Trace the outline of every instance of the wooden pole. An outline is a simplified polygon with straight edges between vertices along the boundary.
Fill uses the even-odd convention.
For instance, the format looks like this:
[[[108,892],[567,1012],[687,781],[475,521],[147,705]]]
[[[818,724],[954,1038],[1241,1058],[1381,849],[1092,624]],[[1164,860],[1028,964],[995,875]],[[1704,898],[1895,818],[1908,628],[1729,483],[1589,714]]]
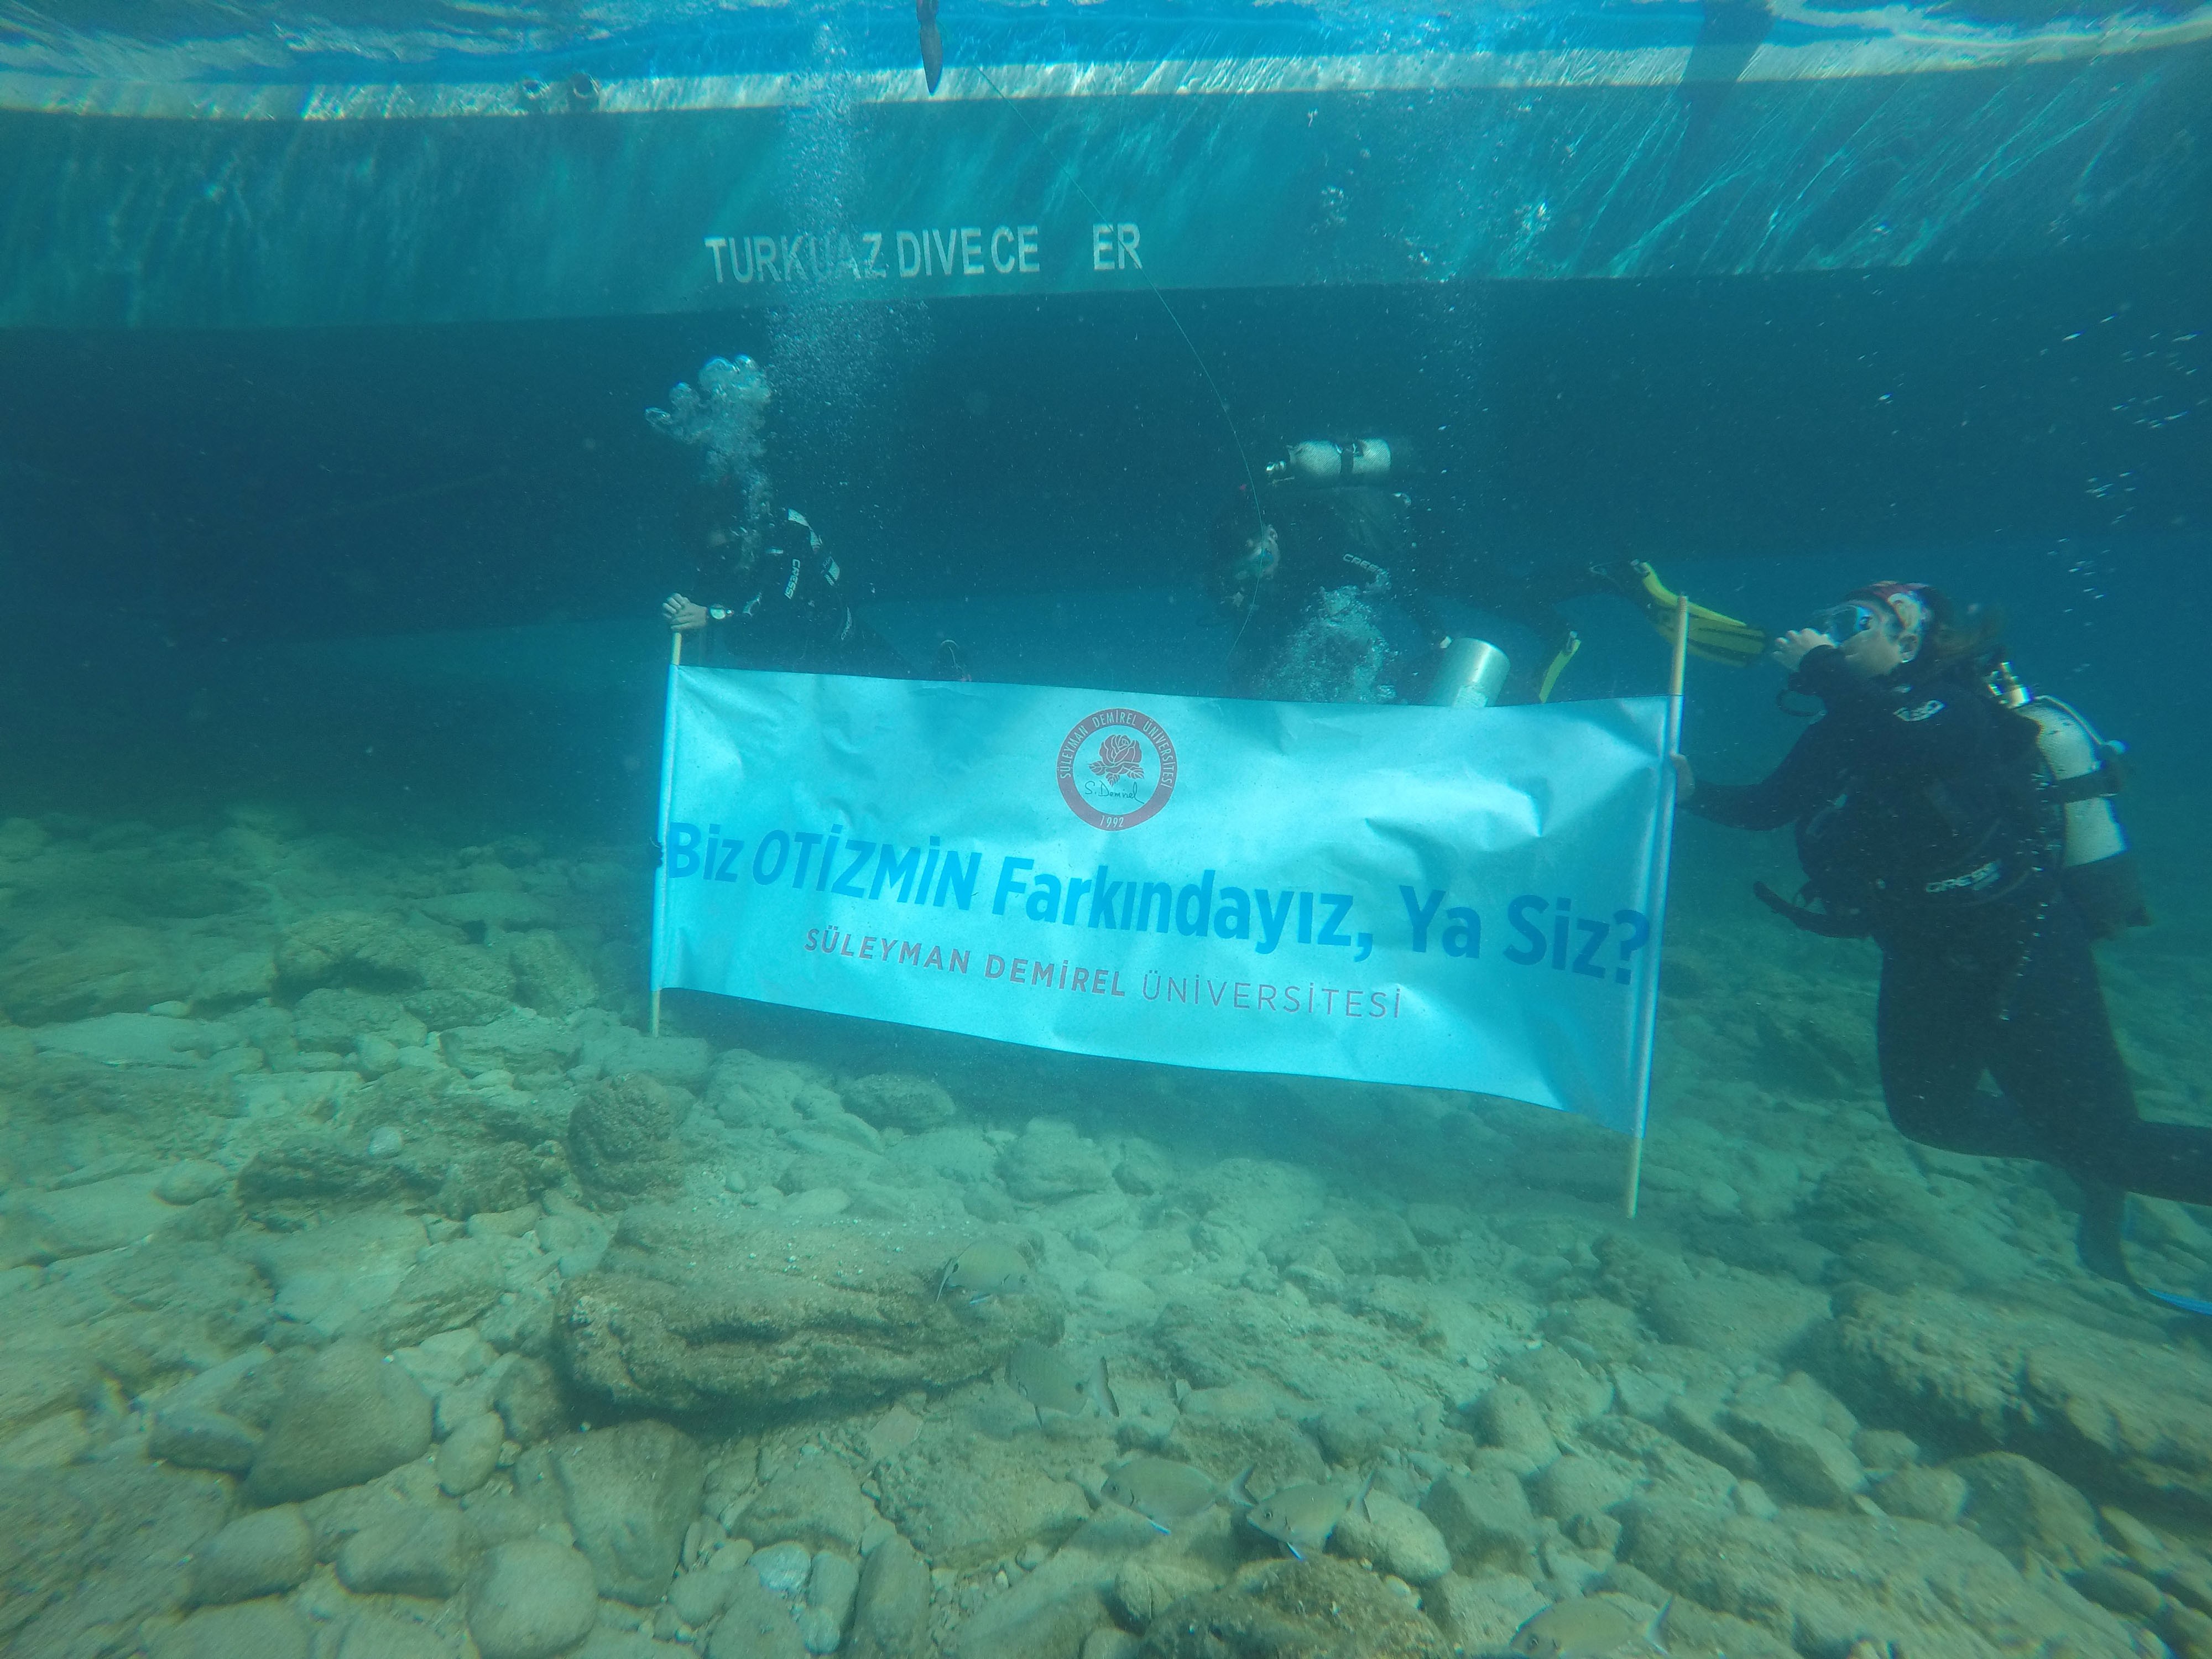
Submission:
[[[656,982],[650,990],[648,1031],[650,1036],[657,1037],[660,1035],[661,1014],[661,989]],[[672,669],[681,666],[684,634],[672,629],[670,662]],[[662,855],[665,861],[665,851],[664,847]]]
[[[1677,595],[1669,680],[1669,696],[1674,706],[1674,718],[1669,721],[1670,737],[1679,741],[1680,699],[1683,696],[1686,661],[1689,611],[1689,602],[1686,595]],[[1626,1218],[1633,1220],[1638,1214],[1644,1136],[1641,1131],[1632,1139],[1623,1189],[1623,1208]],[[1665,763],[1671,768],[1674,763],[1671,751],[1665,758]]]

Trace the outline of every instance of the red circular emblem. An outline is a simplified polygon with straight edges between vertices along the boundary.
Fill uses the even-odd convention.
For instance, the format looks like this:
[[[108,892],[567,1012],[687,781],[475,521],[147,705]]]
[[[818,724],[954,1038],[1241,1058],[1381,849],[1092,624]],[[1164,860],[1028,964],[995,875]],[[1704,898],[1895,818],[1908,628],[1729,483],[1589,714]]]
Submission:
[[[1057,779],[1065,801],[1077,816],[1097,829],[1112,831],[1134,827],[1158,814],[1167,803],[1176,782],[1177,765],[1174,747],[1165,731],[1149,717],[1129,708],[1107,708],[1087,716],[1067,732],[1057,756]]]

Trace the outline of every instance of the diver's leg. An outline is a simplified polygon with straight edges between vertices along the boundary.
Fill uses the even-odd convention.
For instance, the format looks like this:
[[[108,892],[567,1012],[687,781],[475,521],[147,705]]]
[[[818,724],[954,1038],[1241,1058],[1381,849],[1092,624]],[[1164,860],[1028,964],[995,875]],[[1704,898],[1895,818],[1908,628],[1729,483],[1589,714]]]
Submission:
[[[1991,1062],[1996,1078],[2053,1149],[2049,1156],[2085,1182],[2184,1202],[2212,1206],[2212,1128],[2142,1121],[2112,1031],[2086,929],[2076,912],[2063,899],[2051,903],[2011,1000]]]
[[[1929,945],[1885,952],[1877,1010],[1877,1049],[1885,1099],[1893,1124],[1911,1140],[1943,1151],[1977,1156],[2047,1159],[2051,1151],[2027,1119],[2008,1101],[1978,1090],[1993,1037],[2000,988],[1994,965]]]

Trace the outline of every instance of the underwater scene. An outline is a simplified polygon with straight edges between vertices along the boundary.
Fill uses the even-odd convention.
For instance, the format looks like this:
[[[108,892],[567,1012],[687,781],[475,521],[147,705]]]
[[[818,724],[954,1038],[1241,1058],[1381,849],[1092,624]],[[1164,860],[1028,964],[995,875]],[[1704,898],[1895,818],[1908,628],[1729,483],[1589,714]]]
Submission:
[[[2053,0],[1862,9],[1784,0],[1180,6],[1157,0],[733,7],[707,0],[0,5],[0,1653],[27,1659],[2212,1659],[2212,11]]]

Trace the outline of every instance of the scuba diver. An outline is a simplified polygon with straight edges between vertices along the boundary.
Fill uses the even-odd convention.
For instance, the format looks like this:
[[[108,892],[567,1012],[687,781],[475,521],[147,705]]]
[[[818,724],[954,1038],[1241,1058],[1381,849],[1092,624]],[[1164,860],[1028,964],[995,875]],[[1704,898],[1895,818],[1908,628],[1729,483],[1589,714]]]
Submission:
[[[1678,756],[1681,805],[1716,823],[1756,830],[1794,824],[1807,885],[1796,905],[1755,884],[1760,900],[1810,932],[1873,939],[1882,951],[1876,1032],[1881,1079],[1892,1123],[1910,1139],[1954,1153],[2039,1160],[2071,1174],[2086,1194],[2076,1243],[2083,1266],[2137,1291],[2123,1245],[2127,1193],[2212,1205],[2212,1129],[2142,1120],[2110,1024],[2090,940],[2148,920],[2107,798],[2118,787],[2112,748],[2062,703],[2030,697],[1996,653],[2001,619],[1923,584],[1881,581],[1858,590],[1773,642],[1791,690],[1818,698],[1825,710],[1766,780],[1741,786],[1702,784]],[[2152,1291],[2160,1301],[2201,1313],[2212,1307]],[[1980,1089],[1986,1072],[2002,1093]]]
[[[830,671],[901,674],[887,647],[854,616],[854,601],[862,598],[806,518],[796,509],[761,530],[710,512],[700,544],[699,573],[693,594],[672,593],[663,602],[662,614],[673,631],[703,636],[701,660],[794,672]]]
[[[1229,676],[1231,695],[1297,701],[1474,702],[1547,701],[1582,642],[1557,607],[1580,595],[1612,591],[1629,599],[1666,635],[1673,629],[1676,597],[1646,563],[1626,559],[1586,567],[1520,571],[1456,553],[1465,538],[1453,534],[1434,504],[1405,487],[1417,468],[1401,441],[1299,441],[1267,467],[1259,501],[1243,486],[1212,523],[1208,592],[1236,624]],[[1455,641],[1437,605],[1446,596],[1475,605],[1534,638],[1534,668],[1510,681],[1505,654],[1477,641]],[[1690,648],[1702,657],[1746,666],[1765,652],[1762,631],[1702,606],[1691,606]]]

